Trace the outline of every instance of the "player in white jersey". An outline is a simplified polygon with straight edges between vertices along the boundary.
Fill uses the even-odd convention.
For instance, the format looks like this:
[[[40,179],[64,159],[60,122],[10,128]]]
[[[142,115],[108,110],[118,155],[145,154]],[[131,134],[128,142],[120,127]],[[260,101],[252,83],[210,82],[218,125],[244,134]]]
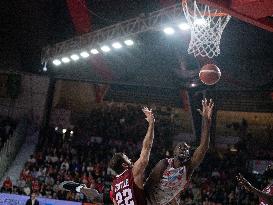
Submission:
[[[183,142],[177,144],[174,150],[174,157],[169,159],[164,159],[158,162],[157,164],[151,172],[149,177],[145,185],[145,189],[147,196],[148,204],[156,205],[179,204],[179,196],[181,192],[185,189],[192,175],[194,170],[199,166],[203,159],[209,147],[209,130],[211,123],[211,119],[214,105],[212,100],[208,101],[206,99],[202,101],[203,109],[199,111],[203,118],[201,138],[200,144],[191,158],[190,153],[190,146]]]

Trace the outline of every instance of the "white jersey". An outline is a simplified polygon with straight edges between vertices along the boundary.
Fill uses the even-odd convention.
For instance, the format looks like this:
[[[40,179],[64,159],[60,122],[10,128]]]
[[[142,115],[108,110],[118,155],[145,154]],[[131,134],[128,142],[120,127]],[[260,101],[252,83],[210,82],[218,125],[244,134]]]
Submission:
[[[151,204],[165,205],[167,204],[175,198],[180,192],[184,190],[188,183],[186,171],[186,166],[175,168],[173,167],[173,163],[174,159],[172,157],[171,159],[167,159],[168,161],[168,165],[162,176],[158,185],[151,187],[151,189],[147,190],[149,195],[150,200],[154,203]]]

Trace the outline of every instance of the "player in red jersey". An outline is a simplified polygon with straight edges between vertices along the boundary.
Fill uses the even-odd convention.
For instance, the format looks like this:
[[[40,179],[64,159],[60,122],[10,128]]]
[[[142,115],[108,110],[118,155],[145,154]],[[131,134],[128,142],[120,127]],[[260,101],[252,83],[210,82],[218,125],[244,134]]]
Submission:
[[[113,181],[111,189],[112,193],[112,198],[115,205],[146,205],[146,199],[144,191],[144,172],[148,164],[154,136],[154,117],[152,111],[145,107],[143,110],[146,116],[146,120],[148,121],[149,125],[146,135],[144,139],[142,148],[140,156],[138,160],[133,164],[125,154],[121,153],[116,153],[113,157],[110,162],[110,167],[118,174]]]
[[[264,177],[268,180],[268,186],[266,187],[261,191],[253,186],[252,186],[250,182],[249,182],[240,174],[236,177],[240,185],[246,189],[247,191],[257,195],[260,199],[260,201],[259,205],[273,205],[273,167],[271,164],[266,170],[264,173]]]
[[[144,139],[142,148],[140,156],[138,160],[133,164],[127,156],[123,153],[115,153],[110,162],[110,166],[117,174],[114,179],[112,183],[110,195],[112,200],[115,205],[146,205],[146,197],[144,191],[144,172],[148,164],[154,136],[154,116],[152,111],[145,107],[141,110],[144,112],[149,125],[146,135]],[[87,197],[100,202],[103,200],[103,194],[101,194],[95,189],[88,188],[84,185],[70,181],[66,181],[60,184],[61,188],[69,191],[80,192],[87,196]]]

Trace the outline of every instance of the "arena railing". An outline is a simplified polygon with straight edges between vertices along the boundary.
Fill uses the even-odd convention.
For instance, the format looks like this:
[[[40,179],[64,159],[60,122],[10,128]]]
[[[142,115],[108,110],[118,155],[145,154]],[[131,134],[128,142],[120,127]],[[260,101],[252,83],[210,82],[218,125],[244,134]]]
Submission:
[[[26,119],[22,119],[18,124],[11,138],[8,139],[0,151],[0,179],[3,177],[6,171],[12,162],[15,158],[18,152],[25,140],[27,127],[27,121]]]

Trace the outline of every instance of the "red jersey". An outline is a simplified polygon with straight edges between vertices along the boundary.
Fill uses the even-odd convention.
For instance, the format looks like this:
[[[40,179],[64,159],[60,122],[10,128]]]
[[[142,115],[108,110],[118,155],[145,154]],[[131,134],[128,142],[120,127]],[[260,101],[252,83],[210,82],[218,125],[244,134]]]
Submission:
[[[270,184],[272,185],[268,185],[265,189],[264,187],[263,192],[269,194],[269,195],[273,195],[273,184]],[[263,199],[261,198],[260,197],[260,201],[259,205],[270,205],[266,203],[265,203]]]
[[[11,189],[12,187],[12,181],[10,180],[5,180],[3,183],[3,187],[7,189]]]
[[[116,176],[113,181],[112,184],[112,196],[115,201],[116,201],[117,205],[146,205],[146,199],[145,195],[144,190],[141,189],[137,187],[138,186],[134,183],[134,179],[131,167],[130,169],[126,169],[122,174]]]
[[[39,183],[38,181],[33,181],[32,184],[32,190],[36,192],[38,192],[40,188]]]

